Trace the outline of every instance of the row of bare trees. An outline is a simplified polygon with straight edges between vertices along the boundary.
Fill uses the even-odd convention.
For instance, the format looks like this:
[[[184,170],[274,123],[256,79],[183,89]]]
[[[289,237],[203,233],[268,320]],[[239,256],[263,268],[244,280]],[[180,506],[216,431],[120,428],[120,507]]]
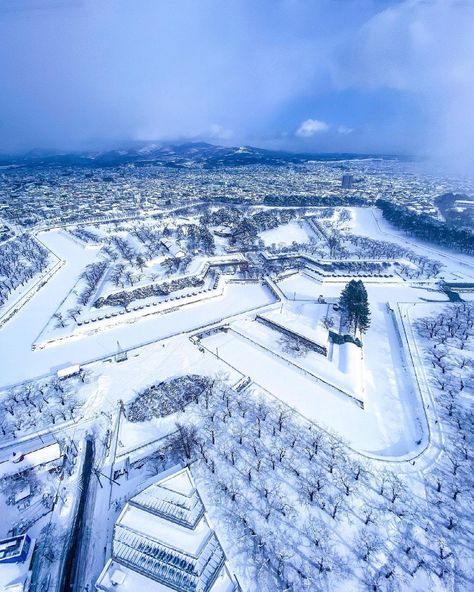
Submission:
[[[85,306],[89,303],[97,288],[100,281],[106,272],[108,265],[108,261],[99,261],[87,265],[81,276],[85,284],[85,286],[78,296],[78,301],[80,305]]]
[[[401,275],[410,279],[424,277],[428,278],[437,276],[443,268],[442,264],[438,261],[430,259],[396,243],[378,240],[364,236],[350,234],[344,237],[346,241],[352,245],[351,255],[361,259],[405,260],[412,263],[411,265],[401,263],[400,268]]]
[[[235,548],[236,561],[247,565],[259,590],[299,590],[334,589],[343,581],[355,589],[380,590],[404,590],[418,578],[435,578],[441,586],[449,586],[456,568],[448,521],[444,522],[429,508],[412,483],[387,468],[379,469],[367,460],[350,452],[340,439],[301,419],[284,405],[246,392],[239,394],[217,380],[213,387],[204,391],[186,411],[185,420],[179,427],[182,456],[193,464],[195,475],[209,499],[209,503]],[[450,475],[444,475],[443,486],[450,480]]]
[[[47,268],[50,258],[47,250],[28,234],[24,234],[6,242],[0,246],[0,307],[6,303],[12,292],[19,287],[24,285],[35,276],[41,273]]]
[[[78,418],[81,410],[81,404],[76,394],[78,380],[86,380],[83,374],[80,378],[75,377],[64,381],[55,378],[48,381],[34,381],[7,390],[0,395],[0,430],[3,437],[8,438],[16,438],[23,434]]]
[[[445,553],[451,553],[456,560],[460,570],[467,571],[472,563],[472,550],[474,546],[474,534],[472,528],[473,483],[474,467],[472,450],[474,439],[474,411],[471,403],[474,392],[474,303],[448,304],[439,314],[419,319],[416,325],[421,338],[433,394],[436,401],[436,410],[443,429],[444,441],[442,453],[435,468],[428,477],[427,492],[427,502],[447,534],[446,539]]]

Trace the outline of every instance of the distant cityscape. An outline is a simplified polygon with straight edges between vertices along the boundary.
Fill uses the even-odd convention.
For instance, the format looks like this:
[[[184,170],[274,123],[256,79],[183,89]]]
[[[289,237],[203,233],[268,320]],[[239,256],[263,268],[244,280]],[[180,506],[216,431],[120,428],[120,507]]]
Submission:
[[[89,166],[83,167],[83,157],[75,166],[54,162],[44,164],[42,159],[27,160],[19,164],[4,164],[0,172],[0,214],[4,220],[25,227],[54,222],[74,222],[88,217],[117,216],[127,215],[142,209],[152,210],[168,203],[184,205],[199,201],[241,203],[248,205],[270,204],[279,199],[305,200],[300,204],[326,200],[329,206],[334,199],[355,203],[373,204],[382,197],[416,212],[441,218],[446,214],[448,221],[457,211],[456,224],[473,227],[472,210],[473,180],[428,172],[423,163],[377,157],[311,161],[306,154],[299,163],[286,162],[292,155],[263,151],[267,164],[247,164],[248,158],[239,161],[244,149],[213,149],[208,144],[204,149],[199,144],[194,148],[169,147],[166,151],[166,161],[156,163],[156,158],[147,153],[138,162],[135,153],[131,162],[119,164],[115,161],[128,160],[121,154],[107,153],[107,167],[102,166],[100,159],[92,159]],[[437,198],[448,193],[456,196],[447,207],[438,207]],[[246,149],[250,153],[260,155],[258,149]],[[223,164],[229,160],[234,160],[234,167]]]

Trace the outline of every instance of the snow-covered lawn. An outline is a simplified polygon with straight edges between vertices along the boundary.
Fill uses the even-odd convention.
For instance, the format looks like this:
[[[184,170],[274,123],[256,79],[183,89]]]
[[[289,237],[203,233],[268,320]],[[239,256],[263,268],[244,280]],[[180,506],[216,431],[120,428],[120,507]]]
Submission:
[[[331,306],[327,304],[313,304],[287,301],[284,305],[261,314],[261,316],[280,325],[321,345],[326,346],[328,339],[328,330],[324,325],[325,320],[331,317],[333,312]]]
[[[236,314],[272,303],[274,299],[270,292],[260,284],[228,284],[222,297],[189,305],[161,315],[154,315],[141,319],[134,319],[131,323],[91,335],[53,347],[32,351],[30,346],[37,334],[45,315],[34,306],[36,315],[30,325],[28,317],[30,305],[26,306],[23,314],[6,326],[0,339],[0,353],[5,363],[1,377],[2,385],[11,384],[29,378],[48,373],[58,367],[73,363],[81,363],[95,358],[114,354],[117,350],[117,340],[126,349],[181,333],[190,331]],[[38,296],[48,298],[48,289]],[[34,300],[32,305],[38,305],[38,301]],[[22,365],[16,362],[21,359]]]
[[[259,233],[259,237],[263,240],[265,246],[269,246],[273,244],[278,245],[288,245],[294,242],[301,243],[308,242],[312,232],[308,227],[306,222],[294,220],[286,224],[284,224],[272,229],[263,231]]]
[[[350,208],[352,216],[349,226],[352,233],[380,240],[392,242],[408,248],[419,254],[439,261],[445,265],[440,275],[447,280],[460,281],[464,280],[469,281],[474,281],[474,257],[460,253],[455,253],[439,246],[421,242],[394,227],[384,219],[381,212],[373,208]]]
[[[268,326],[251,320],[232,322],[232,329],[238,334],[247,337],[256,344],[268,349],[277,356],[286,359],[295,369],[300,368],[317,379],[324,381],[323,388],[326,388],[338,398],[344,393],[351,397],[363,401],[362,368],[362,360],[361,349],[353,344],[345,344],[340,346],[335,344],[331,345],[332,360],[314,351],[308,350],[298,356],[284,350],[282,343],[282,334]],[[339,356],[339,350],[345,351],[348,345],[354,349],[354,356]],[[348,363],[341,363],[343,360]]]
[[[407,454],[417,447],[413,438],[404,435],[403,417],[399,420],[396,431],[385,429],[385,419],[369,409],[362,410],[350,399],[319,382],[294,366],[234,333],[215,333],[203,340],[204,345],[217,353],[219,357],[253,379],[255,383],[301,413],[304,417],[340,434],[356,449],[383,456],[394,456]],[[400,442],[401,437],[407,440]]]
[[[314,301],[318,300],[318,296],[323,294],[321,282],[303,272],[292,275],[278,282],[280,288],[288,299],[309,300]]]
[[[372,318],[371,326],[363,340],[363,365],[354,364],[357,347],[337,346],[330,349],[329,360],[316,354],[294,360],[297,364],[335,385],[352,393],[361,393],[364,404],[363,411],[329,387],[322,385],[293,366],[235,333],[218,333],[204,339],[203,343],[227,361],[274,395],[298,409],[304,416],[335,430],[348,439],[355,448],[375,455],[401,457],[414,453],[426,444],[427,428],[419,392],[410,365],[410,355],[397,320],[386,304],[392,301],[418,300],[428,294],[425,290],[407,287],[382,286],[370,286],[368,291]],[[269,338],[269,330],[252,323],[244,325],[240,322],[235,325],[259,342],[282,354],[275,337]],[[283,280],[280,284],[293,283],[291,287],[300,288],[307,297],[312,280],[300,275]],[[314,319],[321,305],[307,303],[301,309],[300,323],[311,327],[311,307],[314,307]],[[318,286],[325,296],[337,297],[343,287],[342,285]],[[289,302],[292,314],[297,314],[301,303]],[[270,314],[278,318],[280,308],[275,306]],[[302,287],[295,282],[303,282]]]

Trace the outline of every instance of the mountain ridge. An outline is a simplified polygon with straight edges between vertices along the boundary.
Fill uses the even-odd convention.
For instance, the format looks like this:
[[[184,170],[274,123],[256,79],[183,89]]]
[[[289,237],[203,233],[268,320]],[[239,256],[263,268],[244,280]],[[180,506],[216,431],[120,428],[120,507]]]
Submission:
[[[0,166],[56,166],[113,167],[126,165],[143,166],[157,165],[180,168],[186,168],[192,166],[200,166],[204,168],[214,168],[223,166],[270,165],[300,164],[311,161],[331,161],[364,159],[399,160],[408,158],[394,155],[343,153],[304,153],[279,150],[272,150],[250,146],[228,147],[202,142],[164,143],[154,142],[135,143],[127,147],[106,150],[66,151],[58,151],[35,149],[23,154],[13,155],[0,155]]]

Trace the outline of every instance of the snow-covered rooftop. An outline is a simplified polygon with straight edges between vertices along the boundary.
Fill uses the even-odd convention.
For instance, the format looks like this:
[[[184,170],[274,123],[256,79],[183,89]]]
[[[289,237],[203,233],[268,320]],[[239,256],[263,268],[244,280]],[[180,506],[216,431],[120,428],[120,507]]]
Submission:
[[[153,580],[111,559],[107,563],[96,584],[97,590],[108,592],[135,592],[139,591],[148,592],[169,592],[173,589],[159,582]],[[225,565],[219,574],[212,587],[210,592],[232,592],[236,589],[235,584],[227,567]]]
[[[297,302],[286,302],[283,307],[261,314],[262,317],[271,321],[285,328],[290,331],[300,335],[311,341],[321,345],[326,345],[328,338],[328,330],[324,325],[324,321],[328,313],[328,304],[309,304]]]
[[[153,592],[170,589],[186,592],[192,592],[203,589],[222,592],[234,590],[236,586],[225,565],[225,555],[215,534],[204,515],[204,508],[189,470],[183,469],[156,482],[131,499],[124,507],[115,525],[111,560],[107,563],[96,584],[97,590],[149,590]]]
[[[143,534],[156,539],[166,545],[194,556],[198,555],[201,547],[211,532],[206,520],[200,520],[195,529],[193,530],[170,521],[170,520],[153,514],[146,509],[127,504],[121,514],[116,524],[116,528],[120,526]]]
[[[0,460],[0,478],[16,474],[22,471],[59,460],[61,457],[60,445],[56,442],[29,452],[23,452],[21,444],[13,451],[8,459]]]
[[[183,471],[152,485],[141,492],[130,501],[131,505],[137,506],[163,518],[168,521],[170,520],[188,528],[195,528],[197,524],[204,512],[204,508],[190,475],[189,471]]]
[[[10,563],[4,563],[0,565],[0,590],[7,592],[26,592],[29,588],[29,584],[31,576],[30,567],[35,545],[35,541],[31,541],[29,544],[29,548],[26,556],[23,561]]]

